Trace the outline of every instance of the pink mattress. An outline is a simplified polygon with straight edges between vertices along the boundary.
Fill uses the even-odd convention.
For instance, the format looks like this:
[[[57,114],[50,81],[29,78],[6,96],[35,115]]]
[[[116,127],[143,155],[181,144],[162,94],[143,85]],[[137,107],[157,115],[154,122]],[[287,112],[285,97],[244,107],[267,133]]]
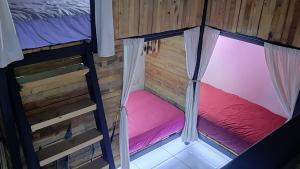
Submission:
[[[127,105],[128,113],[129,139],[129,148],[131,153],[139,150],[157,142],[165,138],[174,133],[179,132],[183,129],[184,121],[184,113],[179,109],[173,105],[157,96],[146,91],[142,90],[138,90],[130,93],[129,98]]]
[[[285,118],[273,113],[259,105],[252,103],[240,97],[223,91],[207,84],[203,83],[201,85],[201,92],[199,102],[198,130],[203,133],[224,145],[235,152],[240,154],[252,145],[257,142],[282,125],[286,120]]]

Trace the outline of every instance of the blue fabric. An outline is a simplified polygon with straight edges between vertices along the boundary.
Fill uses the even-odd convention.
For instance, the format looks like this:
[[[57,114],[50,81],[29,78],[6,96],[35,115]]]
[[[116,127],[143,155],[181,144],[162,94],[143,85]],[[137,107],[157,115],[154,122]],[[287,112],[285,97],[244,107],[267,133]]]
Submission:
[[[45,46],[54,45],[76,41],[87,39],[90,39],[91,34],[90,25],[90,14],[89,0],[10,0],[9,3],[12,14],[15,24],[16,29],[22,49],[26,49],[37,48]]]

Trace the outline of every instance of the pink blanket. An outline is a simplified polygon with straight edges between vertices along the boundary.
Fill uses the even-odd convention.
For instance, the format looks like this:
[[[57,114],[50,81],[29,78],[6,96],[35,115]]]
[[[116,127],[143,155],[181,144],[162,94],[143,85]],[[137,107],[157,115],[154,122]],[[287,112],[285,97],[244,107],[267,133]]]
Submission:
[[[173,105],[157,96],[146,91],[142,90],[138,90],[130,93],[129,98],[127,105],[128,113],[129,139],[129,148],[131,153],[139,150],[157,142],[164,138],[168,137],[169,135],[173,134],[182,130],[184,123],[184,113],[179,109]]]

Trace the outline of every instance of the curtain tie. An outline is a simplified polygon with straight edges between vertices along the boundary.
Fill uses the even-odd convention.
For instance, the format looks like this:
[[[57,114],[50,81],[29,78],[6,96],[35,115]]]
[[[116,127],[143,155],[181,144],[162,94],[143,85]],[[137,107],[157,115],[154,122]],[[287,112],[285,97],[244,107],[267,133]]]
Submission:
[[[120,106],[119,111],[120,109],[120,113],[122,110],[125,110],[126,115],[128,116],[128,112],[126,106]]]

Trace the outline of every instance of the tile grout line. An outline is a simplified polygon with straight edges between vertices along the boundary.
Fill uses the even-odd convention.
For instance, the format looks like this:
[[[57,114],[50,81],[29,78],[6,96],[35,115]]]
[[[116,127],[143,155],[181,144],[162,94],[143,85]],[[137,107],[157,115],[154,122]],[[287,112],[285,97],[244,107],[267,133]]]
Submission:
[[[171,154],[171,157],[165,160],[151,168],[152,169],[156,167],[169,160],[173,157],[173,155],[165,149],[162,147],[164,146],[159,147],[161,148],[166,151],[170,156]]]

